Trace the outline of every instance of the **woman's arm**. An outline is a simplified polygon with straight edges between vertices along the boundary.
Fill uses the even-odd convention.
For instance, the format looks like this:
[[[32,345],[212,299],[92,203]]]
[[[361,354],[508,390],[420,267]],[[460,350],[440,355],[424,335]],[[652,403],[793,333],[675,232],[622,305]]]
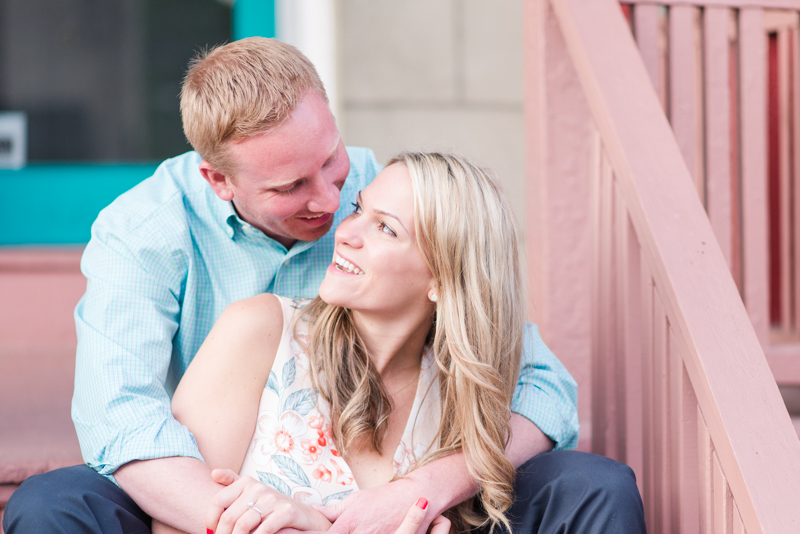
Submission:
[[[174,417],[191,430],[206,463],[211,469],[224,468],[239,472],[255,428],[260,398],[276,355],[283,328],[283,314],[280,302],[275,296],[265,294],[233,303],[222,313],[181,380],[173,396],[172,409]]]
[[[178,457],[132,462],[121,467],[115,474],[120,482],[129,482],[125,488],[150,487],[149,491],[141,496],[132,490],[132,496],[149,515],[173,526],[191,532],[203,532],[207,508],[216,494],[225,487],[211,479],[211,469],[221,466],[239,472],[255,426],[259,401],[277,351],[283,327],[283,316],[280,302],[273,295],[260,295],[230,305],[222,314],[207,337],[181,381],[173,397],[172,406],[174,416],[192,432],[205,461]]]
[[[189,532],[202,532],[207,508],[214,497],[223,487],[211,478],[211,469],[215,467],[230,467],[238,472],[247,449],[255,424],[260,396],[272,365],[282,332],[283,320],[280,302],[273,295],[261,295],[231,304],[219,318],[187,370],[174,395],[172,406],[175,417],[192,431],[205,461],[186,457],[171,457],[125,463],[114,474],[121,487],[153,518]]]
[[[320,513],[249,477],[238,477],[256,425],[260,400],[279,346],[283,330],[283,311],[279,300],[271,295],[261,295],[232,304],[223,312],[179,384],[173,398],[172,407],[175,418],[191,430],[208,467],[217,470],[212,472],[213,481],[223,488],[210,499],[205,499],[205,526],[219,534],[228,534],[234,530],[248,532],[263,522],[273,531],[289,526],[305,530],[326,529],[330,524]]]

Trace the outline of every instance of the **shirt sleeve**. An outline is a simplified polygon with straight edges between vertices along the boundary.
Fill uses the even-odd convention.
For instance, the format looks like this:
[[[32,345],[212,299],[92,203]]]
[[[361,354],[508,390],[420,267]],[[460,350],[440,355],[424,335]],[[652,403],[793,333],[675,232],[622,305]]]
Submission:
[[[555,450],[569,449],[577,446],[579,428],[577,412],[577,384],[563,365],[546,345],[540,336],[537,325],[526,323],[523,354],[521,360],[520,374],[511,407],[512,411],[526,417],[555,442]]]
[[[156,244],[159,240],[151,232],[137,240],[126,235],[124,241],[111,232],[103,232],[102,222],[98,219],[82,259],[82,270],[87,279],[87,291],[76,308],[75,316],[78,339],[75,384],[72,412],[84,462],[113,481],[112,472],[129,461],[175,456],[202,458],[192,434],[172,417],[169,396],[165,386],[170,380],[170,363],[173,351],[172,342],[179,326],[182,277],[174,257]]]
[[[346,183],[345,187],[352,182],[356,182],[355,189],[356,193],[371,183],[379,172],[383,169],[383,165],[379,164],[374,153],[371,149],[359,147],[347,147],[348,154],[351,162],[351,172]]]

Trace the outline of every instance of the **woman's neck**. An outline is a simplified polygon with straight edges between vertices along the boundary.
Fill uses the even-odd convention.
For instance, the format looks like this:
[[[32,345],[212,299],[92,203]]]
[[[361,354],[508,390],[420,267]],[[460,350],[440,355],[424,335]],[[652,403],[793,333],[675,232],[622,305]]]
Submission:
[[[393,376],[399,378],[410,372],[416,372],[419,368],[422,351],[433,321],[432,316],[409,317],[401,320],[395,318],[388,320],[381,317],[354,311],[353,316],[354,324],[366,346],[369,355],[387,387],[390,388]]]

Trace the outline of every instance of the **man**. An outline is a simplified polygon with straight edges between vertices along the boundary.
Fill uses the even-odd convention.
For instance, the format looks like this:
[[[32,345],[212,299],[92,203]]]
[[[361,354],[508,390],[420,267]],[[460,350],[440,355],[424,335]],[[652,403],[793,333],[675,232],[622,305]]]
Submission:
[[[323,86],[309,61],[292,47],[270,39],[250,38],[223,46],[193,62],[182,89],[181,108],[185,132],[195,151],[164,162],[153,176],[119,198],[99,215],[81,263],[88,289],[75,311],[78,345],[73,416],[86,464],[33,477],[10,500],[4,521],[6,532],[149,532],[150,517],[188,532],[204,531],[205,506],[223,486],[213,481],[190,432],[171,417],[169,397],[218,316],[229,303],[267,291],[290,297],[314,297],[333,253],[333,229],[347,214],[356,195],[380,170],[370,150],[345,148],[328,107]],[[594,523],[608,526],[611,514],[595,513],[603,501],[627,523],[639,521],[641,502],[622,515],[614,499],[639,499],[630,469],[607,460],[578,453],[553,453],[536,457],[544,463],[525,465],[518,493],[533,497],[511,515],[551,530],[566,522],[578,528]],[[573,447],[577,440],[574,381],[530,327],[515,399],[507,454],[515,467],[547,450]],[[408,478],[359,492],[338,509],[327,511],[337,533],[393,532],[420,496],[430,501],[424,527],[438,514],[475,493],[461,454],[454,454],[416,470]],[[624,490],[596,491],[597,482],[562,475],[574,469],[599,480],[619,480]],[[558,505],[547,505],[555,491]]]

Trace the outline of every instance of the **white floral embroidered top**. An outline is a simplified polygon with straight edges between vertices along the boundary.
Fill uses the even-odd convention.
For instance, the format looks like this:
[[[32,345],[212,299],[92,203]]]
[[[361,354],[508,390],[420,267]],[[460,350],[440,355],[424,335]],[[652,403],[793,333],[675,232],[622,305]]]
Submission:
[[[330,412],[329,407],[312,386],[309,370],[309,362],[303,346],[294,336],[305,342],[306,332],[302,321],[298,322],[297,334],[293,333],[294,317],[308,301],[297,302],[279,296],[282,305],[284,317],[283,333],[272,369],[260,400],[257,424],[240,473],[250,476],[296,500],[310,504],[331,504],[348,496],[358,488],[350,469],[339,453],[332,439]],[[417,391],[409,418],[393,459],[395,475],[402,476],[430,449],[439,426],[440,414],[439,386],[432,354],[427,349],[423,355]]]

